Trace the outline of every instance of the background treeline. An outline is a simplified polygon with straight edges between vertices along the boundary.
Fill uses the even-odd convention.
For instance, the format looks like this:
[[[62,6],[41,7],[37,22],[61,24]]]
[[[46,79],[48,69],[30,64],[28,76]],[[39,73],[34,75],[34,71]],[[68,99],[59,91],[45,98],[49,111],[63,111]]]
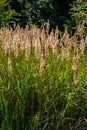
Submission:
[[[35,24],[39,26],[44,25],[44,27],[46,23],[48,19],[49,19],[51,26],[55,28],[56,25],[58,25],[60,30],[63,30],[66,26],[68,29],[75,28],[77,24],[83,20],[85,20],[86,23],[87,21],[87,4],[86,0],[0,0],[0,27],[6,25],[4,26],[13,25],[14,23],[14,22],[18,24],[19,23],[23,28],[28,23],[30,25]]]

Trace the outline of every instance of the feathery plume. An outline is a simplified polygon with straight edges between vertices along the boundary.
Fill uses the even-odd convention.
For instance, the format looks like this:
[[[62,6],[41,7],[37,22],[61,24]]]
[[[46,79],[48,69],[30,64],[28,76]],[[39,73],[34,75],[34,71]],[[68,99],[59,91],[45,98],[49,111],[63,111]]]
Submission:
[[[86,47],[85,41],[83,37],[82,38],[80,42],[80,49],[82,54],[84,54]]]

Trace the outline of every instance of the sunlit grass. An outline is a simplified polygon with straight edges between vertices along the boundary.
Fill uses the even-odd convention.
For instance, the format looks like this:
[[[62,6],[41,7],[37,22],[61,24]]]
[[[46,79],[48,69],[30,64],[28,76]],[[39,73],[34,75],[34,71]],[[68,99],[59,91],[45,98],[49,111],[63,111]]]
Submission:
[[[39,35],[38,29],[33,28],[32,32],[37,30],[38,36],[35,37],[35,35],[31,33],[32,35],[29,34],[28,30],[25,30],[26,34],[25,38],[29,38],[28,35],[31,37],[30,41],[27,41],[26,45],[29,44],[27,52],[26,51],[27,48],[21,45],[22,40],[17,46],[5,48],[6,41],[2,40],[0,47],[0,130],[61,130],[78,130],[87,129],[87,87],[87,62],[86,64],[87,59],[87,55],[86,51],[81,52],[79,46],[77,50],[77,44],[75,44],[75,39],[73,40],[74,44],[69,47],[69,42],[74,38],[68,38],[67,33],[63,34],[66,35],[60,38],[60,44],[57,40],[57,47],[54,41],[58,39],[55,38],[53,32],[49,35],[49,39],[43,31]],[[37,41],[37,37],[41,37],[39,46],[41,50],[35,50],[36,45],[35,40]],[[20,39],[24,37],[22,33],[23,30],[19,30],[18,37],[20,33]],[[46,45],[47,39],[52,42],[48,47]],[[70,52],[68,56],[67,50]],[[13,40],[11,39],[6,42],[10,44],[7,42]],[[67,38],[64,41],[65,36]],[[53,37],[55,39],[52,41]],[[36,51],[39,53],[37,55]],[[16,32],[12,32],[13,34]],[[26,39],[24,39],[26,43]],[[67,43],[68,45],[64,44]]]

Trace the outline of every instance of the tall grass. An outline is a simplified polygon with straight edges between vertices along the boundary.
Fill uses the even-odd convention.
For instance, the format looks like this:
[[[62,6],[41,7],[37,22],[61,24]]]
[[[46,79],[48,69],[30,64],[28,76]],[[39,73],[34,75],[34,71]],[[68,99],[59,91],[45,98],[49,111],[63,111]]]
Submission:
[[[5,27],[0,29],[0,130],[61,130],[78,130],[87,129],[87,89],[86,91],[87,83],[87,41],[87,37],[83,37],[84,28],[83,24],[79,26],[77,32],[71,37],[66,29],[63,35],[62,35],[57,26],[56,31],[52,30],[49,34],[49,23],[47,23],[46,31],[44,28],[40,29],[34,26],[30,29],[27,25],[25,29],[20,28],[20,26],[15,27],[15,29]]]

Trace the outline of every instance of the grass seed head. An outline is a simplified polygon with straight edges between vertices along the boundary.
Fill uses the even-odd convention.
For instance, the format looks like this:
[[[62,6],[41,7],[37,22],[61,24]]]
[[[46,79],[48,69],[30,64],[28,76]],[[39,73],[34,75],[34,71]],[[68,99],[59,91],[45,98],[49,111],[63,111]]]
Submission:
[[[85,41],[83,37],[82,38],[80,42],[80,49],[82,54],[84,54],[86,47]]]
[[[41,76],[45,68],[45,61],[46,63],[45,58],[42,53],[41,60],[40,68],[39,72]]]

